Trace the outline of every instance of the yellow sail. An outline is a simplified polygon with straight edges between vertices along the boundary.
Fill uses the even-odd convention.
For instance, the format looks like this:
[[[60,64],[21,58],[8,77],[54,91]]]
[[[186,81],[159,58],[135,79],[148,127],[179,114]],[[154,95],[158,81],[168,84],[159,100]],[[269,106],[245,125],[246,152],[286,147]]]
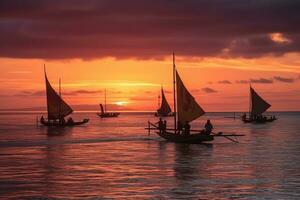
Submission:
[[[190,122],[196,119],[205,114],[205,112],[195,100],[193,96],[191,95],[184,85],[177,71],[176,72],[176,80],[177,108],[177,112],[178,120],[183,126],[186,122]]]
[[[47,78],[46,74],[45,72],[46,87],[47,101],[48,119],[61,119],[70,114],[73,112],[72,108],[61,98],[53,88]]]
[[[261,97],[256,93],[254,89],[250,86],[251,102],[251,114],[254,115],[259,115],[266,111],[271,105],[268,103]]]

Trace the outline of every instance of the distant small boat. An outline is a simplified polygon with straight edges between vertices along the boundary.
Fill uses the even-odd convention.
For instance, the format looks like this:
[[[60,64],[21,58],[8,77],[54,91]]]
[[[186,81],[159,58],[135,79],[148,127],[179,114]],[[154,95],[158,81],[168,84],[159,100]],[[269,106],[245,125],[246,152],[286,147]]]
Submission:
[[[100,106],[101,112],[99,113],[96,114],[101,118],[110,118],[117,117],[121,114],[118,112],[107,112],[106,97],[106,90],[105,88],[104,97],[105,101],[104,106],[104,108],[102,104],[100,104]]]
[[[250,102],[249,115],[247,116],[245,112],[242,116],[242,121],[246,123],[261,123],[272,122],[278,119],[275,116],[269,117],[263,115],[264,112],[272,106],[260,96],[258,94],[250,85]]]
[[[174,116],[174,112],[173,114],[170,106],[168,103],[164,93],[163,87],[161,87],[161,102],[160,107],[155,114],[156,117],[170,117]]]
[[[208,141],[213,141],[216,136],[224,137],[232,141],[238,142],[228,137],[233,136],[244,136],[235,134],[225,135],[221,132],[217,134],[208,134],[203,130],[189,130],[189,133],[185,132],[179,133],[183,130],[178,130],[177,124],[185,125],[187,121],[189,123],[205,114],[205,112],[186,88],[182,81],[176,68],[175,61],[175,55],[173,54],[173,80],[174,86],[173,84],[174,100],[174,129],[170,129],[166,128],[162,129],[158,126],[148,121],[148,127],[146,128],[149,132],[148,133],[149,135],[151,130],[153,130],[161,137],[168,141],[178,143],[200,143]]]
[[[40,123],[45,126],[65,127],[66,126],[75,126],[87,123],[90,119],[83,119],[82,121],[76,122],[71,118],[69,118],[66,122],[64,118],[69,115],[73,112],[73,109],[62,99],[61,94],[61,82],[59,79],[59,94],[55,91],[48,80],[46,73],[45,66],[44,68],[45,77],[46,85],[47,105],[47,110],[48,118],[46,119],[42,116],[40,120]]]

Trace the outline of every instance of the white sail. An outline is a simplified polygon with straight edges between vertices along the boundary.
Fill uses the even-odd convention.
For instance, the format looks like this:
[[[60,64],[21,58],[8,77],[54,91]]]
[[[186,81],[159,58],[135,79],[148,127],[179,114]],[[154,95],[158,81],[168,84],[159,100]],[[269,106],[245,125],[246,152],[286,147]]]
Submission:
[[[178,120],[183,126],[186,122],[190,122],[196,119],[205,114],[205,112],[197,102],[196,102],[194,98],[189,92],[184,85],[177,71],[176,72],[176,80],[177,108],[177,112]]]
[[[254,115],[260,115],[268,109],[271,105],[268,103],[261,97],[256,93],[254,89],[250,86],[251,102],[251,114]]]

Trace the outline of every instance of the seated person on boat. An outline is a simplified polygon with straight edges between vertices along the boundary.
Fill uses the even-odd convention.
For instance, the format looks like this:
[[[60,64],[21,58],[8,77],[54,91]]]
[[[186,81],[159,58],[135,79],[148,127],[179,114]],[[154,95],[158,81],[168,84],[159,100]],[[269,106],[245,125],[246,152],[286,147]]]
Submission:
[[[177,124],[177,131],[176,132],[177,134],[181,134],[183,130],[183,127],[180,121],[178,121]]]
[[[184,126],[184,134],[186,135],[190,135],[190,131],[191,127],[188,121],[187,120]]]
[[[71,116],[69,119],[68,117],[67,123],[69,124],[73,124],[74,122],[74,121]]]

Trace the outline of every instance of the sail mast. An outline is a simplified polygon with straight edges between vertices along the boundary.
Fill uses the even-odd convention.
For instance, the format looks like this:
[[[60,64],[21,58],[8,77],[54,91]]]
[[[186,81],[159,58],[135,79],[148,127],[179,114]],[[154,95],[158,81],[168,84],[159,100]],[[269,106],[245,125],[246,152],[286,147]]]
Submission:
[[[59,103],[59,120],[61,123],[61,100]],[[61,78],[59,78],[59,96],[61,99]]]
[[[251,84],[250,82],[249,95],[249,118],[251,118],[251,110],[252,108],[251,109],[252,105],[252,99],[251,94],[252,96],[251,91]]]
[[[176,133],[177,125],[176,114],[177,116],[176,103],[176,70],[175,59],[175,55],[173,51],[173,89],[174,105],[174,125],[175,133]]]
[[[159,109],[161,105],[160,100],[161,95],[162,97],[162,91],[163,93],[162,89],[163,90],[161,85],[161,90],[159,94],[158,95],[158,107]]]
[[[106,108],[106,88],[105,90],[105,94],[104,92],[105,100],[104,111],[106,114],[107,109]]]
[[[44,72],[46,84],[45,83],[46,87],[46,96],[47,94],[47,77],[45,63],[44,66]],[[48,120],[49,118],[49,113],[50,115],[49,107],[49,103],[48,98],[46,98],[47,104],[47,108]]]

